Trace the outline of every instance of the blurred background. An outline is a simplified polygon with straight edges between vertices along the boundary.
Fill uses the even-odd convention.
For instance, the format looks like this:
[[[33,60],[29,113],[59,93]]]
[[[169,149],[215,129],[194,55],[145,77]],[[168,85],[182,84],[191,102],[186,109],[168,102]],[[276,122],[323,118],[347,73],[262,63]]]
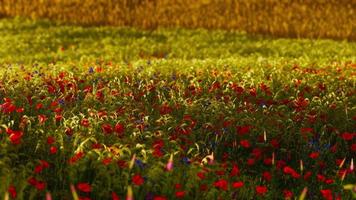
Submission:
[[[99,25],[120,26],[131,26],[146,29],[155,29],[159,27],[173,27],[218,29],[243,31],[252,34],[261,34],[279,37],[304,38],[328,38],[354,41],[356,37],[356,0],[350,0],[193,0],[83,0],[0,0],[0,17],[23,16],[33,19],[48,19],[67,24],[75,24],[87,26]]]

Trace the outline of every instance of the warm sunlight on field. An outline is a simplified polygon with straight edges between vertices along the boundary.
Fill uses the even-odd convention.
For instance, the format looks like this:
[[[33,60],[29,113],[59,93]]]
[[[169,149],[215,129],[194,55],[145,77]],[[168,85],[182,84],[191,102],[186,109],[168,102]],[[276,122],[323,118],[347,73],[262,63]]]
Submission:
[[[38,1],[0,0],[0,68],[0,199],[93,200],[165,200],[169,199],[222,200],[319,200],[350,200],[356,198],[356,77],[356,48],[354,26],[355,13],[350,1],[278,1],[274,0],[258,1],[201,0],[91,1],[68,0]]]
[[[245,31],[255,34],[266,34],[275,36],[292,37],[310,37],[317,38],[321,37],[356,40],[356,21],[355,2],[352,0],[309,0],[305,1],[295,0],[197,0],[87,0],[62,0],[50,1],[28,0],[24,1],[18,0],[0,0],[0,15],[3,14],[7,16],[28,16],[34,19],[43,18],[47,18],[73,24],[94,25],[134,26],[149,29],[160,27],[166,27],[179,26],[189,28],[193,28],[224,29]]]

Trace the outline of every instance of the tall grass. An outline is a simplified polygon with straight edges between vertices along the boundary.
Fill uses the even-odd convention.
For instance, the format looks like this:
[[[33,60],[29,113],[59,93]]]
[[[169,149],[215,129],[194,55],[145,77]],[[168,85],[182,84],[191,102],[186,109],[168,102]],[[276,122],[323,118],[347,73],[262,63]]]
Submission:
[[[72,23],[84,25],[102,25],[125,26],[133,26],[148,29],[153,29],[159,26],[168,27],[178,26],[190,28],[196,28],[201,27],[211,29],[229,29],[244,31],[251,33],[264,34],[287,37],[308,37],[317,38],[321,37],[356,40],[356,21],[355,4],[353,0],[197,0],[193,1],[189,0],[66,0],[43,1],[39,0],[0,0],[0,16],[27,16],[33,18],[47,18],[67,23]]]

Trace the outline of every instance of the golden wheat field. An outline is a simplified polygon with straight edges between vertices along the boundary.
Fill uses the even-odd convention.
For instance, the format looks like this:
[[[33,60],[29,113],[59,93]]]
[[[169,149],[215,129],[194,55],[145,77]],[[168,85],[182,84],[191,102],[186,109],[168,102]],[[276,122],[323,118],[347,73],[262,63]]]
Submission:
[[[267,34],[272,36],[326,38],[356,40],[356,16],[355,12],[356,4],[355,0],[194,0],[84,0],[54,0],[50,1],[38,0],[0,0],[0,16],[25,16],[33,18],[47,18],[61,22],[88,25],[133,26],[148,29],[177,26],[189,28],[225,29],[243,31],[255,34]]]

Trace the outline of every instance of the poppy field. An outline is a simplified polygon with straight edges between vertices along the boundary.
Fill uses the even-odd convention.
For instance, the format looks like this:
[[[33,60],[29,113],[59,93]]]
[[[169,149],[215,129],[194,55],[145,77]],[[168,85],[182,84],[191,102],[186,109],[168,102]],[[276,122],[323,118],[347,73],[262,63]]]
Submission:
[[[151,32],[129,28],[95,27],[89,28],[59,25],[46,21],[29,21],[16,18],[0,20],[0,136],[0,199],[73,199],[78,200],[101,199],[152,200],[175,199],[323,199],[327,200],[356,198],[356,82],[356,43],[343,41],[296,39],[274,39],[255,37],[233,32],[177,29],[160,29]]]

